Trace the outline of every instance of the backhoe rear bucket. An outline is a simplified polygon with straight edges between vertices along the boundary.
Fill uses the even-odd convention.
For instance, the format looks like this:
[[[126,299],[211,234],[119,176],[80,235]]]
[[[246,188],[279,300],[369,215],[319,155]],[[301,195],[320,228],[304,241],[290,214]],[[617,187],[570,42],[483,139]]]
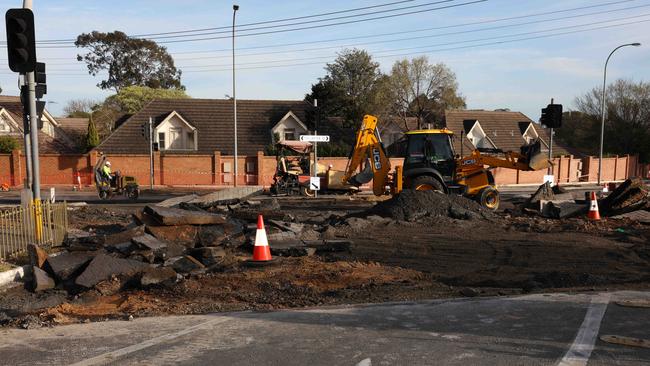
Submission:
[[[521,147],[521,154],[526,158],[526,162],[531,170],[540,170],[549,168],[552,164],[547,157],[541,150],[541,143],[538,139],[532,143]]]
[[[371,168],[370,163],[371,162],[367,161],[365,167],[362,172],[359,173],[349,178],[348,181],[351,184],[357,187],[358,187],[369,182],[373,179],[374,173]]]

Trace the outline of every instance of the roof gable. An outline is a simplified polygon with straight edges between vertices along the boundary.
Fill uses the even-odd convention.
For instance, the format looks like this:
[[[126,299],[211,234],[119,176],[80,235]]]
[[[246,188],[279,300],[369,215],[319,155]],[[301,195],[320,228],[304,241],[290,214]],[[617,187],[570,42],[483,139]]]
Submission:
[[[184,118],[176,111],[175,110],[168,114],[169,115],[156,125],[156,128],[158,128],[169,122],[175,117],[183,123],[188,128],[192,131],[196,131],[196,127],[190,123]]]
[[[305,131],[309,131],[309,130],[305,124],[290,110],[270,129],[274,131],[281,125],[289,118],[293,118]]]

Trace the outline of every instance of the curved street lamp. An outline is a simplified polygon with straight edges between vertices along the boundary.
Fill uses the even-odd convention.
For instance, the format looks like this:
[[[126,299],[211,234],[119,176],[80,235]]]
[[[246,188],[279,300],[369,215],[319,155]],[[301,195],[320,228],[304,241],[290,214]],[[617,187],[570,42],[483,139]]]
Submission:
[[[606,89],[607,67],[609,61],[612,55],[619,49],[628,46],[632,46],[637,47],[641,46],[641,43],[636,42],[634,43],[624,44],[617,47],[611,52],[607,58],[604,69],[603,87],[602,91],[601,108],[601,123],[600,146],[599,160],[598,177],[598,184],[600,187],[601,181],[601,177],[603,154],[604,128],[605,122]]]

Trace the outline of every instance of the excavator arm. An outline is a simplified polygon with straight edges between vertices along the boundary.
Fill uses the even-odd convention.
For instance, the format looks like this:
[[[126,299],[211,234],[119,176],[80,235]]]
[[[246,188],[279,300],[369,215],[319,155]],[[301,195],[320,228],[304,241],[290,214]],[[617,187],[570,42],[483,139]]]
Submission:
[[[370,115],[366,115],[356,136],[356,143],[351,153],[343,178],[343,183],[348,183],[359,186],[373,180],[373,193],[378,196],[384,194],[389,177],[388,176],[391,169],[390,161],[387,157],[379,134],[377,130],[377,118]],[[366,165],[360,173],[355,174],[364,163]]]

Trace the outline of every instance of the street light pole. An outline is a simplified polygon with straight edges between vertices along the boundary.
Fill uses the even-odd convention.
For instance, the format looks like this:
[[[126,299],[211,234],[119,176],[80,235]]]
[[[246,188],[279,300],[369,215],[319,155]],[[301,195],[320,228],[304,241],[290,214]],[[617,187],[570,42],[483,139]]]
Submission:
[[[605,119],[606,91],[606,87],[607,69],[608,63],[612,55],[619,49],[628,46],[632,46],[637,47],[642,45],[639,43],[631,43],[627,44],[624,44],[617,47],[610,53],[606,60],[604,71],[603,83],[601,103],[601,122],[600,145],[599,159],[598,172],[598,184],[600,187],[601,181],[601,176],[603,155],[604,133]]]
[[[237,10],[239,10],[239,5],[233,5],[233,14],[232,37],[232,78],[233,100],[234,129],[234,186],[237,187],[238,165],[238,143],[237,120],[237,104],[236,93],[235,70],[235,18]]]

